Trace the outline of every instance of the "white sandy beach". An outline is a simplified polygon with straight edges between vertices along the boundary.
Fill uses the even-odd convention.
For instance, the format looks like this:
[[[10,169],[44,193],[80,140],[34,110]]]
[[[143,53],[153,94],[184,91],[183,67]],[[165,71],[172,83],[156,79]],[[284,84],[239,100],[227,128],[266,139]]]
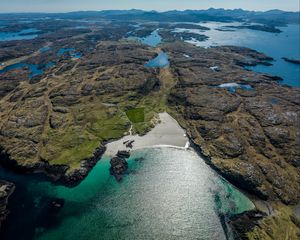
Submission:
[[[156,125],[153,129],[144,136],[132,135],[128,135],[116,141],[111,142],[106,145],[107,149],[104,155],[111,156],[116,154],[118,150],[134,150],[144,148],[159,146],[169,146],[176,147],[185,148],[190,145],[188,143],[188,138],[186,137],[185,132],[180,126],[175,119],[171,117],[168,113],[164,112],[159,114],[159,119],[160,117],[161,122]],[[127,141],[131,141],[134,140],[132,144],[132,148],[126,147],[126,144],[123,143]]]

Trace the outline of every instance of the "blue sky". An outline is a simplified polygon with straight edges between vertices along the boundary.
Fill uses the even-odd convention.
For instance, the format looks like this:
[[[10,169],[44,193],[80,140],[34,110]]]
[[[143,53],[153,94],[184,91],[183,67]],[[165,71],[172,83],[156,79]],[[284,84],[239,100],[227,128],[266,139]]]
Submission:
[[[115,9],[130,9],[134,8],[139,9],[163,11],[168,10],[177,9],[181,10],[188,9],[206,9],[211,7],[218,8],[225,8],[230,9],[237,8],[241,8],[249,10],[260,10],[279,9],[291,11],[299,11],[299,0],[0,0],[0,12],[63,12],[83,10],[92,10]]]

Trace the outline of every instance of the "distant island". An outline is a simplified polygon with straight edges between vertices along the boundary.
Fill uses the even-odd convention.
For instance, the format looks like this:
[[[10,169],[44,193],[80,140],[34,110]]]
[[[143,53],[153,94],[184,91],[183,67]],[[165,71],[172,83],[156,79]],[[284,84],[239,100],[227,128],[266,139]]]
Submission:
[[[289,62],[295,64],[300,65],[300,60],[296,59],[292,59],[284,57],[281,58],[287,62]]]

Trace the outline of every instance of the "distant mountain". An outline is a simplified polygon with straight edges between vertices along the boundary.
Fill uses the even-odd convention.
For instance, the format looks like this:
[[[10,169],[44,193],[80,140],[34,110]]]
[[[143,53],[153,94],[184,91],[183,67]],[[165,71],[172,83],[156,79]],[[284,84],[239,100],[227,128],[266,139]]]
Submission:
[[[93,11],[83,11],[64,13],[30,13],[8,14],[0,14],[0,19],[24,17],[32,18],[37,17],[49,17],[67,19],[104,19],[111,20],[134,21],[140,21],[144,20],[151,21],[168,21],[172,22],[183,21],[193,22],[206,21],[220,21],[224,22],[235,21],[249,21],[276,26],[291,23],[300,23],[300,12],[287,12],[276,9],[264,12],[258,11],[248,11],[241,9],[237,9],[229,10],[220,8],[220,9],[211,8],[206,10],[189,10],[181,11],[175,10],[163,12],[151,11],[145,11],[137,9],[125,10],[115,10]]]

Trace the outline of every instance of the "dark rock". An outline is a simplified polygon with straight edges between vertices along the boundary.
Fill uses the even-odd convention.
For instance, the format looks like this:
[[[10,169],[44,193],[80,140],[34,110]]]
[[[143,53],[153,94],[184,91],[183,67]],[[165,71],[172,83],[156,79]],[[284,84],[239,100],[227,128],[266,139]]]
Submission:
[[[54,212],[58,212],[64,205],[64,199],[57,198],[57,199],[52,200],[49,205],[49,209]]]
[[[129,158],[130,156],[130,152],[125,150],[123,151],[118,151],[117,153],[117,157],[122,158]]]
[[[7,217],[9,213],[9,211],[7,208],[8,201],[11,194],[14,192],[15,186],[13,183],[8,182],[1,180],[0,181],[0,231],[1,229],[1,224]]]
[[[116,156],[112,158],[110,162],[111,166],[110,169],[110,174],[114,176],[116,176],[115,177],[117,181],[121,181],[122,179],[122,175],[124,174],[128,167],[128,165],[127,161],[123,158]]]
[[[247,233],[254,229],[254,227],[258,226],[259,225],[259,221],[266,217],[266,214],[260,211],[256,210],[251,210],[253,211],[247,211],[243,213],[235,215],[230,218],[229,224],[233,231],[235,240],[236,239],[247,240],[249,239],[247,235]]]
[[[154,77],[150,77],[152,78],[149,78],[145,80],[143,85],[141,85],[139,92],[142,94],[149,94],[150,92],[159,90],[160,86],[160,82],[158,78]]]
[[[284,57],[282,59],[288,62],[293,63],[299,65],[300,65],[300,60],[296,59],[292,59]]]
[[[133,146],[133,142],[134,144],[135,140],[130,140],[132,141],[128,141],[126,144],[127,149],[128,148],[132,148]]]

